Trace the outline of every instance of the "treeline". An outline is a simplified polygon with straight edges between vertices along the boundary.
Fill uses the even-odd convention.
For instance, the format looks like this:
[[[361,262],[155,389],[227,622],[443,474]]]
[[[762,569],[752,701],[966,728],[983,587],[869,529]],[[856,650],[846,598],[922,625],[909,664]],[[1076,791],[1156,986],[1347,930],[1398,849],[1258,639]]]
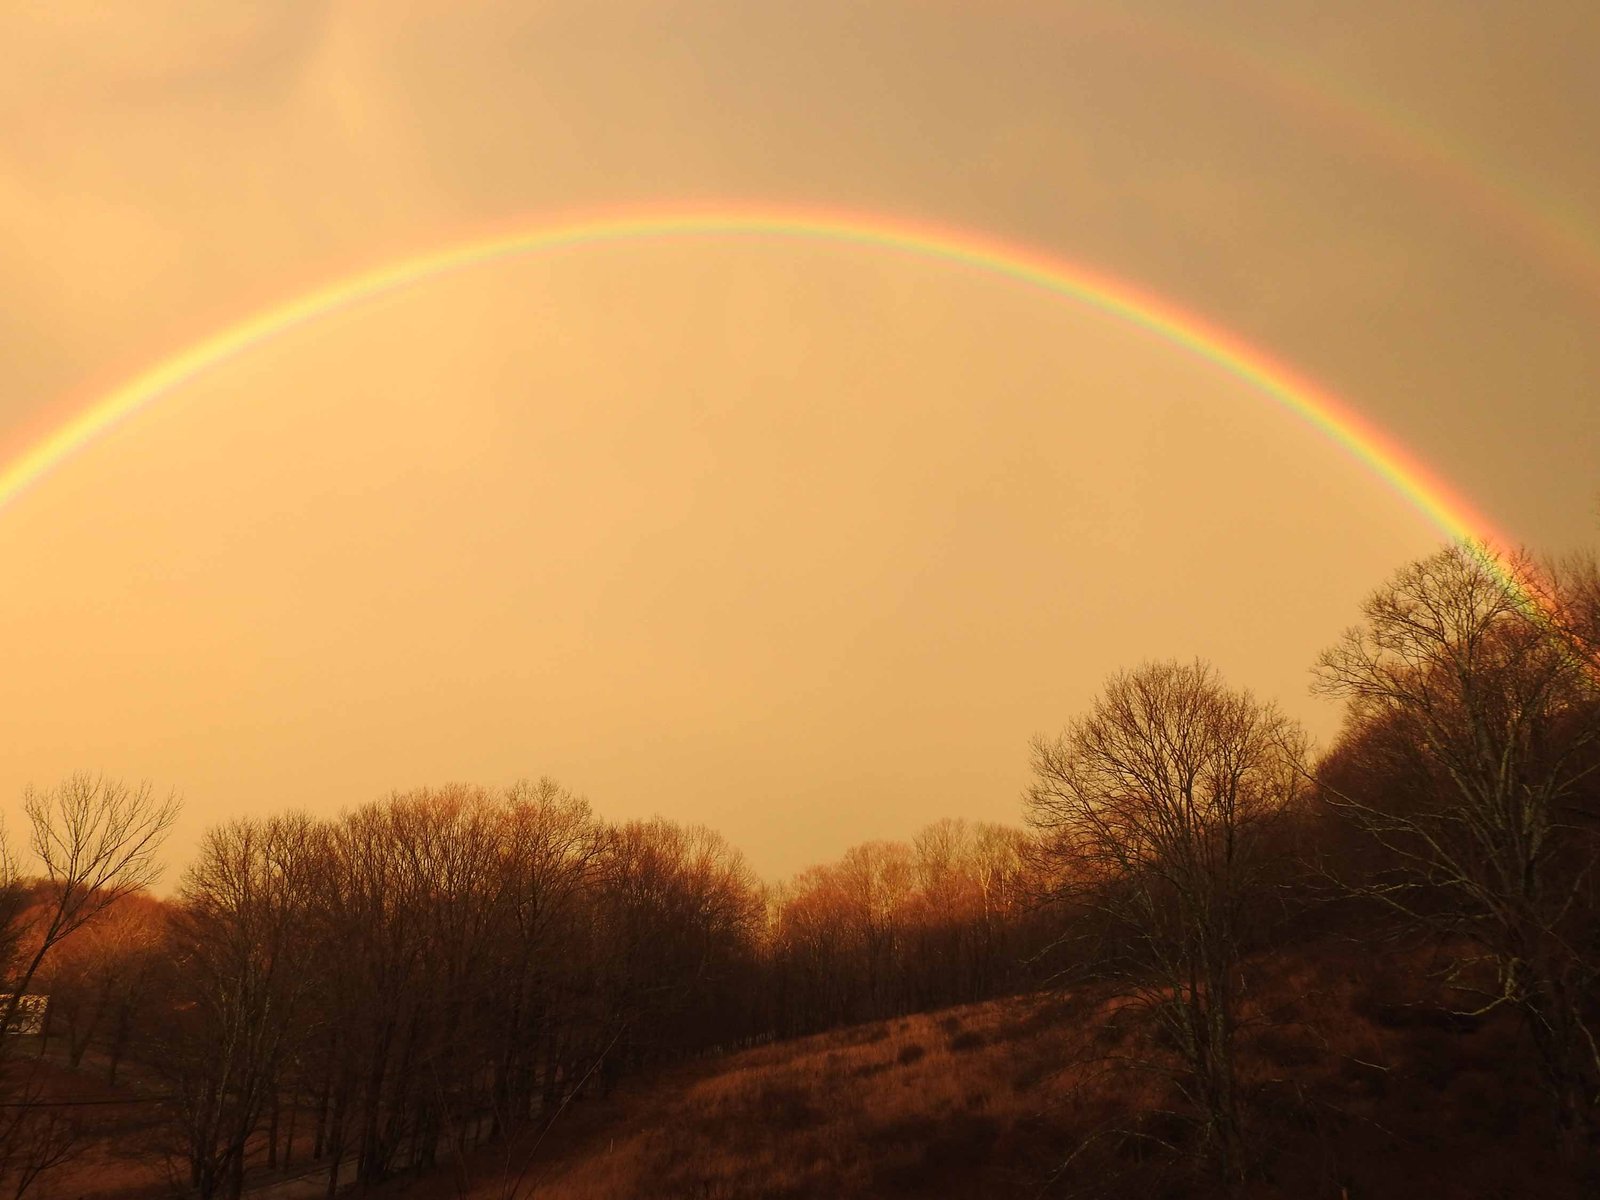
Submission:
[[[161,1064],[181,1110],[184,1153],[200,1195],[238,1192],[251,1135],[266,1128],[268,1164],[276,1164],[278,1136],[293,1144],[288,1122],[311,1122],[313,1156],[331,1164],[330,1192],[344,1170],[369,1183],[401,1169],[427,1168],[468,1141],[519,1123],[588,1089],[603,1094],[616,1074],[665,1057],[759,1033],[757,974],[761,895],[741,857],[712,831],[657,821],[602,826],[583,801],[549,781],[494,794],[466,787],[406,794],[329,820],[292,816],[232,823],[209,833],[181,886],[168,937],[162,1010],[178,1017],[151,1032],[150,1060]]]
[[[925,828],[910,842],[870,842],[852,849],[840,861],[806,870],[771,894],[767,963],[771,1007],[767,1022],[777,1035],[791,1035],[1010,994],[1037,985],[1043,977],[1042,954],[1053,938],[1053,918],[1038,908],[1044,885],[1025,830],[992,824],[945,819]]]
[[[811,868],[777,890],[770,899],[767,961],[768,1027],[783,1036],[1014,993],[1040,980],[1039,956],[1051,939],[1050,920],[1034,903],[1041,891],[1026,833],[1006,826],[946,819],[926,827],[911,843],[873,842],[853,848],[837,863]]]
[[[298,814],[232,822],[208,831],[170,904],[130,895],[50,947],[33,985],[51,995],[50,1028],[76,1067],[91,1047],[104,1055],[111,1080],[131,1057],[159,1076],[173,1114],[170,1153],[201,1196],[238,1195],[250,1162],[285,1169],[298,1153],[330,1166],[329,1187],[432,1166],[473,1144],[588,1095],[604,1096],[620,1076],[658,1063],[862,1019],[1001,994],[1025,986],[1040,936],[1021,831],[951,820],[932,825],[909,844],[873,842],[772,890],[717,833],[664,820],[602,823],[584,800],[549,780],[494,792],[469,786],[411,792],[325,819]],[[85,811],[123,794],[117,784],[77,777],[47,798]],[[60,879],[31,887],[33,923],[63,885]]]
[[[1330,928],[1372,940],[1412,930],[1445,966],[1438,983],[1456,1017],[1514,1014],[1566,1158],[1594,1162],[1600,1111],[1600,577],[1591,564],[1554,570],[1460,545],[1406,568],[1368,600],[1362,619],[1317,665],[1318,686],[1349,703],[1344,734],[1319,761],[1294,723],[1199,663],[1155,663],[1115,676],[1089,711],[1035,744],[1025,830],[943,820],[906,843],[872,843],[769,889],[717,833],[660,819],[611,825],[555,782],[413,791],[330,818],[295,815],[232,822],[209,832],[170,903],[138,896],[173,811],[144,793],[85,776],[28,799],[32,839],[45,879],[4,892],[12,994],[50,992],[51,1030],[76,1064],[93,1047],[113,1078],[132,1060],[159,1074],[172,1111],[170,1153],[201,1197],[240,1193],[247,1159],[280,1168],[307,1154],[330,1167],[329,1188],[431,1166],[476,1142],[608,1091],[620,1076],[672,1059],[1064,981],[1111,989],[1152,1032],[1152,1054],[1119,1059],[1170,1084],[1169,1112],[1193,1124],[1188,1146],[1232,1189],[1261,1162],[1257,1114],[1270,1097],[1240,1064],[1257,1025],[1247,997],[1277,948]]]

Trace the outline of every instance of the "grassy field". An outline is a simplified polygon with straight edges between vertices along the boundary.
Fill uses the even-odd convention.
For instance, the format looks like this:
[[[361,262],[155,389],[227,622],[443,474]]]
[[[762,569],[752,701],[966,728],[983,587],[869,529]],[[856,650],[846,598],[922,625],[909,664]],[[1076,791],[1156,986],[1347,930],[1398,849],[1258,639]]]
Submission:
[[[686,1064],[628,1081],[610,1097],[576,1100],[545,1126],[510,1144],[489,1145],[425,1178],[392,1180],[379,1191],[416,1200],[539,1200],[886,1198],[1179,1197],[1221,1194],[1195,1152],[1197,1137],[1139,1009],[1102,988],[1084,987],[881,1021]],[[1395,949],[1387,958],[1332,938],[1256,968],[1241,1058],[1256,1168],[1244,1196],[1366,1198],[1578,1196],[1553,1156],[1539,1095],[1531,1084],[1517,1028],[1508,1019],[1462,1020],[1445,1013],[1419,954]],[[156,1109],[141,1105],[99,1104],[73,1110],[94,1126],[76,1158],[39,1183],[36,1197],[150,1198],[173,1193]],[[50,1099],[106,1101],[137,1097],[140,1087],[109,1088],[94,1073],[26,1059]]]
[[[1064,995],[1022,997],[864,1025],[682,1067],[633,1083],[609,1099],[577,1101],[540,1134],[509,1147],[488,1148],[443,1176],[390,1187],[417,1196],[576,1200],[855,1197],[1001,1198],[1052,1195],[1156,1198],[1219,1194],[1192,1151],[1196,1137],[1135,1008],[1092,988]],[[1464,1021],[1448,1016],[1423,982],[1426,964],[1403,952],[1388,960],[1330,941],[1262,970],[1242,1055],[1257,1170],[1244,1195],[1346,1198],[1577,1196],[1548,1150],[1542,1109],[1521,1062],[1517,1029],[1506,1020]]]

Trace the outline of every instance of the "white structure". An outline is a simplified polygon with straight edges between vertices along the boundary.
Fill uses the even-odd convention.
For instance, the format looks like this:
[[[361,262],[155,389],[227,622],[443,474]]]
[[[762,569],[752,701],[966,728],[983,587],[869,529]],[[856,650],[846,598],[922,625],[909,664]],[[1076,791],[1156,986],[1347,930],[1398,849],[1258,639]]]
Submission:
[[[4,1029],[4,1033],[11,1034],[38,1035],[43,1032],[49,997],[44,995],[25,994],[20,997],[13,1017]],[[0,994],[0,1013],[9,1006],[12,998],[10,994]]]

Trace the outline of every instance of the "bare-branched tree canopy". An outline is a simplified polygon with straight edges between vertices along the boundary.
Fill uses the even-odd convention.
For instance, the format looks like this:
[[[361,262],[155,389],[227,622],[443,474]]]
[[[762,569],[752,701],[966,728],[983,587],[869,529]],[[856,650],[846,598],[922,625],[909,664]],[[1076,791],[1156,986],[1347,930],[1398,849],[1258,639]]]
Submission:
[[[1478,996],[1474,1008],[1514,1007],[1530,1034],[1570,1153],[1579,1154],[1593,1131],[1600,1062],[1590,1008],[1600,969],[1591,945],[1597,915],[1594,888],[1596,820],[1582,790],[1600,766],[1600,690],[1596,672],[1597,588],[1593,566],[1541,571],[1523,557],[1499,561],[1485,547],[1460,544],[1406,567],[1365,602],[1364,621],[1321,657],[1318,667],[1320,689],[1350,702],[1339,777],[1324,773],[1324,793],[1330,804],[1375,841],[1388,856],[1386,868],[1361,884],[1362,890],[1449,936],[1467,937],[1479,953],[1462,960],[1453,982]],[[1411,782],[1398,795],[1393,780]]]
[[[179,810],[176,798],[158,800],[148,784],[133,786],[101,776],[78,774],[47,790],[28,789],[24,796],[31,848],[45,879],[43,889],[24,888],[9,848],[0,845],[0,950],[5,960],[5,996],[0,1002],[0,1031],[11,1026],[46,961],[70,937],[157,878],[161,868],[156,856]],[[47,1173],[70,1159],[78,1148],[78,1121],[58,1108],[41,1104],[37,1081],[16,1068],[0,1074],[0,1183],[19,1198]],[[0,1035],[0,1061],[7,1057],[12,1041]]]
[[[1241,958],[1266,875],[1270,830],[1300,792],[1306,741],[1302,732],[1272,706],[1225,686],[1209,664],[1163,662],[1114,676],[1089,714],[1072,722],[1058,738],[1036,738],[1026,810],[1052,872],[1057,895],[1080,906],[1093,926],[1108,927],[1095,967],[1126,984],[1180,1051],[1175,1081],[1196,1109],[1223,1178],[1235,1178],[1246,1168],[1234,1060]]]
[[[148,783],[135,786],[97,775],[76,774],[54,787],[40,791],[30,787],[24,795],[24,809],[30,825],[30,845],[49,885],[48,901],[27,933],[32,952],[11,972],[10,993],[0,1014],[0,1028],[12,1021],[24,994],[52,948],[122,898],[148,886],[158,878],[162,867],[156,856],[178,814],[177,798],[158,799]],[[17,946],[22,934],[14,932],[10,945]]]

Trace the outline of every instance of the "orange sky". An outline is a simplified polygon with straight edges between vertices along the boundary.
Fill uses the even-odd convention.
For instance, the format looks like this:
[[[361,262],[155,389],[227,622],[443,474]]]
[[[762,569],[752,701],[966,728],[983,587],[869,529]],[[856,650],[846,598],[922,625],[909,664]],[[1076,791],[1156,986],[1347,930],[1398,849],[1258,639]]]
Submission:
[[[1235,379],[1116,319],[969,268],[837,245],[698,238],[580,248],[486,267],[321,322],[187,386],[79,455],[0,515],[1,798],[83,767],[175,787],[188,800],[173,862],[211,820],[299,805],[326,812],[411,785],[553,773],[615,818],[657,813],[716,825],[770,877],[948,814],[1015,821],[1030,734],[1059,727],[1116,667],[1196,653],[1329,735],[1337,713],[1306,694],[1307,667],[1387,572],[1439,535],[1350,457]],[[11,455],[131,372],[227,320],[336,274],[522,215],[734,196],[899,213],[990,232],[1121,276],[1247,338],[1327,384],[1435,467],[1513,535],[1549,551],[1594,545],[1600,449],[1600,277],[1527,237],[1557,227],[1528,202],[1520,228],[1428,163],[1467,149],[1486,186],[1568,213],[1600,212],[1600,114],[1579,48],[1600,35],[1590,6],[1478,7],[1302,4],[1150,5],[1131,22],[1109,5],[445,5],[101,6],[63,1],[0,15],[12,65],[0,81],[0,447]],[[1310,109],[1270,86],[1284,71],[1341,88]],[[1384,110],[1434,134],[1409,159],[1393,153],[1399,127],[1370,124]],[[1595,223],[1562,235],[1593,249]]]

